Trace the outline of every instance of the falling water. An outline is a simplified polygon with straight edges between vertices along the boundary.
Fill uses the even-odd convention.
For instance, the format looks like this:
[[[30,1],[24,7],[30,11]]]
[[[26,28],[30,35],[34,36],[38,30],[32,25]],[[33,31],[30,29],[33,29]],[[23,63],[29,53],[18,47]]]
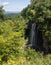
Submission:
[[[30,42],[29,46],[34,47],[36,46],[36,24],[34,24],[36,23],[32,24],[30,35]]]
[[[38,24],[33,23],[30,27],[31,31],[30,29],[30,34],[28,44],[27,43],[26,47],[30,47],[40,51],[45,51],[43,52],[48,53],[49,49],[48,44],[48,39],[44,36],[45,35],[41,33],[43,32],[38,29]]]

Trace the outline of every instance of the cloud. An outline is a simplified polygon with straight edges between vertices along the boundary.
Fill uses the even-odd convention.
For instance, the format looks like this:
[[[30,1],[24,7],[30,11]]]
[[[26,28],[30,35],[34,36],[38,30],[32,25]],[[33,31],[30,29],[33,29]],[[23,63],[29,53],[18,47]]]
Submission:
[[[9,4],[9,2],[3,2],[2,5],[4,6]]]
[[[9,4],[9,2],[4,2],[0,3],[0,5],[5,6]]]

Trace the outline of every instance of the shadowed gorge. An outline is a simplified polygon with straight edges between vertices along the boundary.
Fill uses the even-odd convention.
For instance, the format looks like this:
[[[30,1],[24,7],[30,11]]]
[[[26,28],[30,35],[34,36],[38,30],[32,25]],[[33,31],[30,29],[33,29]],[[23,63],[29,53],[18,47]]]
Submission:
[[[27,47],[29,47],[33,48],[38,51],[42,51],[41,52],[43,51],[46,55],[47,52],[48,54],[50,49],[49,48],[49,43],[51,42],[48,42],[48,38],[44,35],[42,31],[40,31],[38,27],[39,25],[40,24],[33,23],[29,23],[27,28],[26,31],[25,36],[25,37],[28,36],[28,40],[29,38],[27,45]],[[27,34],[28,32],[28,35],[26,35]],[[28,31],[27,32],[27,30],[28,30]]]

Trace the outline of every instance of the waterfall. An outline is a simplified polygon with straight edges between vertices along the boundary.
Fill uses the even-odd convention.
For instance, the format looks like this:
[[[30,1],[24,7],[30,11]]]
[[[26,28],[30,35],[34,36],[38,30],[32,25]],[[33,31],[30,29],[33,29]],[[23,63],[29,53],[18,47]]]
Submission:
[[[36,38],[37,34],[36,36],[36,24],[34,22],[31,27],[30,36],[30,42],[29,40],[30,44],[28,46],[32,47],[36,47],[36,40],[37,42]]]
[[[35,23],[31,23],[31,24],[28,30],[29,32],[30,33],[27,32],[29,35],[28,39],[29,37],[28,42],[26,45],[26,47],[30,47],[38,51],[43,51],[47,53],[48,53],[49,49],[50,49],[48,45],[49,42],[47,37],[45,37],[45,36],[41,30],[40,31],[38,27],[39,25]],[[29,31],[29,29],[30,29],[30,30]]]

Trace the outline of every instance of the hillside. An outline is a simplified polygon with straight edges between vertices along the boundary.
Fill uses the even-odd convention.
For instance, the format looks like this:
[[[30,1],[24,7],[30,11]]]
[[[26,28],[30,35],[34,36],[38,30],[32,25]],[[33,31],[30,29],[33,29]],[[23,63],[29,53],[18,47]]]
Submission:
[[[0,6],[0,65],[51,65],[51,0],[37,0],[39,1],[35,0],[31,0],[31,3],[25,8],[20,12],[19,13],[15,12],[7,12],[4,14],[3,6]]]

